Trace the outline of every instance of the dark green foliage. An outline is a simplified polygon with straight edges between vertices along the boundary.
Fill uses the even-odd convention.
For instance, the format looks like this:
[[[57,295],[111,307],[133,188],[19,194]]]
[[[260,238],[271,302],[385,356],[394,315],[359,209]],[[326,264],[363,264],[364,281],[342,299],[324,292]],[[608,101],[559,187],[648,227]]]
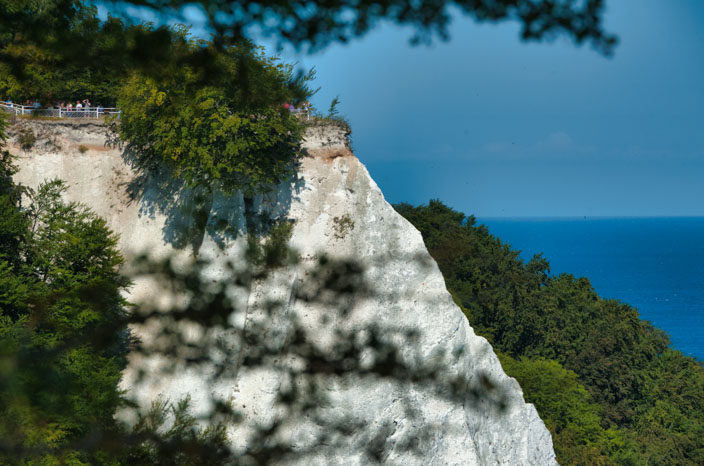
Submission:
[[[224,45],[238,42],[256,35],[274,36],[279,42],[319,49],[333,42],[344,42],[367,33],[382,19],[409,26],[415,31],[413,42],[428,42],[434,37],[447,38],[452,9],[484,22],[515,21],[522,25],[521,39],[538,40],[564,35],[579,43],[590,43],[602,53],[610,54],[616,42],[615,36],[604,31],[601,20],[605,0],[569,0],[559,1],[505,0],[500,2],[468,0],[434,1],[385,0],[378,2],[361,2],[346,0],[330,0],[308,4],[297,2],[265,2],[254,0],[240,2],[173,0],[128,0],[118,4],[107,2],[121,16],[137,22],[141,20],[127,7],[134,5],[152,7],[157,15],[165,11],[174,12],[187,5],[202,6],[215,33],[215,43]],[[0,61],[12,75],[30,83],[32,90],[50,89],[47,93],[27,95],[28,98],[50,94],[55,90],[91,93],[92,98],[113,97],[107,92],[116,77],[111,71],[127,62],[142,67],[155,69],[168,52],[171,33],[167,28],[124,30],[114,17],[102,24],[97,20],[95,4],[78,0],[1,0],[0,5]],[[52,81],[52,76],[68,79],[73,85]],[[55,93],[52,98],[66,98]],[[49,64],[58,65],[52,69]]]
[[[96,7],[86,5],[80,0],[54,0],[38,2],[27,0],[8,0],[0,2],[0,23],[3,27],[0,37],[0,92],[5,97],[10,97],[17,103],[23,103],[27,99],[37,99],[45,105],[52,105],[60,100],[73,101],[88,98],[95,104],[100,103],[106,107],[115,103],[115,90],[120,80],[120,70],[124,69],[125,62],[115,49],[117,47],[126,48],[129,44],[124,40],[125,32],[120,22],[112,17],[105,24],[98,21]]]
[[[396,209],[420,230],[431,254],[437,261],[455,301],[462,307],[475,330],[489,339],[497,350],[507,354],[507,373],[525,381],[526,398],[534,400],[553,433],[562,464],[601,463],[596,459],[604,456],[619,463],[652,464],[704,464],[704,370],[700,363],[668,348],[669,340],[666,334],[640,318],[636,309],[624,303],[600,298],[586,278],[576,278],[570,275],[551,276],[548,261],[537,255],[525,264],[517,252],[491,235],[485,226],[477,226],[474,218],[452,210],[438,201],[431,201],[427,206],[396,205]],[[585,426],[591,425],[596,411],[584,411],[578,423],[571,420],[574,416],[558,406],[578,405],[598,402],[600,423],[606,430],[593,439]],[[547,386],[556,387],[562,383],[565,390],[555,392],[556,399],[548,400]],[[562,374],[564,370],[573,371],[578,379]],[[626,437],[612,436],[614,427]],[[577,393],[583,386],[589,399]],[[597,450],[580,449],[595,443]],[[612,442],[626,446],[614,449]],[[582,460],[573,455],[582,450]],[[547,385],[541,387],[535,376]],[[556,376],[563,382],[553,382]]]
[[[564,369],[557,361],[541,358],[530,359],[526,357],[514,359],[507,355],[499,354],[504,370],[519,382],[524,392],[526,401],[534,404],[544,422],[553,435],[554,447],[560,464],[639,464],[634,443],[628,437],[628,432],[615,428],[604,429],[601,424],[602,412],[601,406],[595,403],[574,372]]]
[[[290,264],[295,262],[297,258],[294,252],[289,248],[288,243],[291,237],[293,230],[293,223],[288,221],[281,221],[267,228],[267,231],[260,235],[252,234],[248,235],[247,259],[252,266],[259,267],[263,266],[268,269]]]
[[[25,152],[30,150],[34,145],[36,141],[36,136],[31,128],[24,128],[19,131],[17,136],[20,147]]]
[[[121,459],[123,464],[185,465],[206,464],[225,464],[230,459],[230,451],[227,445],[225,426],[221,424],[202,428],[198,424],[198,420],[190,414],[190,399],[186,398],[174,404],[161,400],[155,400],[150,410],[143,415],[133,429],[134,435],[142,440]]]
[[[208,43],[187,40],[184,32],[172,42],[172,56],[165,62],[161,73],[149,75],[134,72],[120,89],[118,101],[122,114],[116,128],[122,139],[129,142],[129,148],[138,167],[146,171],[160,165],[172,168],[174,177],[184,179],[189,186],[218,187],[227,191],[242,190],[249,194],[292,175],[298,158],[302,127],[299,120],[282,105],[310,96],[304,83],[293,78],[292,68],[264,55],[261,50],[246,41],[220,50]],[[186,64],[187,56],[207,55],[211,68],[194,67]]]
[[[19,266],[21,259],[17,253],[27,240],[28,219],[20,210],[23,189],[13,183],[12,176],[16,170],[12,163],[12,156],[0,146],[0,260],[6,261],[12,266]],[[0,140],[4,140],[4,130],[5,118],[0,114]]]
[[[312,3],[300,2],[275,2],[256,0],[238,1],[202,0],[195,2],[188,0],[129,0],[128,3],[149,6],[161,11],[165,8],[179,7],[199,3],[209,15],[209,22],[221,36],[237,39],[250,33],[251,28],[298,47],[306,45],[316,49],[338,41],[345,42],[366,33],[382,20],[391,21],[412,27],[415,32],[411,43],[428,42],[434,37],[448,38],[449,34],[447,28],[451,20],[451,9],[479,21],[494,22],[513,19],[522,25],[521,36],[523,40],[538,40],[564,33],[578,43],[589,42],[601,51],[608,53],[616,42],[615,37],[603,31],[600,19],[604,4],[603,0],[578,1],[574,0],[554,1],[504,0],[500,1],[476,0],[427,1],[389,0],[362,2],[351,0],[328,0]]]
[[[331,119],[336,117],[339,113],[338,106],[340,102],[339,97],[340,96],[335,96],[337,97],[334,97],[330,104],[326,118],[330,118]]]
[[[55,180],[42,185],[37,192],[25,191],[31,199],[27,207],[21,206],[19,193],[23,191],[7,176],[14,172],[9,155],[3,153],[0,206],[3,212],[0,230],[0,416],[0,455],[4,460],[48,462],[90,461],[93,444],[116,427],[111,416],[122,401],[117,386],[125,360],[128,336],[125,325],[125,303],[120,293],[128,284],[116,271],[123,260],[116,249],[116,240],[103,221],[82,206],[61,201],[62,183]]]
[[[647,379],[647,391],[643,401],[636,406],[637,413],[634,424],[638,435],[642,440],[641,447],[641,455],[648,460],[648,464],[660,465],[681,464],[701,464],[704,457],[704,446],[702,441],[704,434],[704,370],[701,363],[685,356],[679,351],[669,349],[649,368],[652,375]]]
[[[346,0],[332,0],[314,3],[245,1],[241,2],[166,0],[130,0],[117,4],[107,2],[122,19],[112,17],[100,22],[95,4],[81,0],[0,0],[0,95],[12,97],[16,103],[29,99],[38,99],[46,105],[57,101],[89,98],[92,102],[110,106],[115,104],[115,91],[127,75],[136,69],[149,74],[162,72],[162,65],[171,58],[172,44],[180,33],[165,27],[126,26],[121,20],[138,23],[142,20],[129,7],[133,5],[152,7],[157,16],[165,11],[174,12],[185,6],[201,5],[208,14],[208,23],[214,30],[214,46],[219,49],[251,39],[254,31],[276,37],[279,42],[317,49],[337,41],[344,42],[367,33],[380,20],[390,20],[411,27],[415,32],[413,42],[429,42],[433,37],[448,38],[447,28],[451,17],[450,10],[455,9],[477,20],[486,22],[515,21],[522,25],[521,39],[542,40],[564,35],[581,44],[587,42],[604,54],[611,53],[616,43],[615,36],[604,31],[601,19],[604,7],[604,0],[533,1],[529,0],[485,1],[465,0],[414,2],[407,0],[387,0],[371,3]],[[213,64],[206,55],[197,54],[186,59],[186,63],[205,70]]]

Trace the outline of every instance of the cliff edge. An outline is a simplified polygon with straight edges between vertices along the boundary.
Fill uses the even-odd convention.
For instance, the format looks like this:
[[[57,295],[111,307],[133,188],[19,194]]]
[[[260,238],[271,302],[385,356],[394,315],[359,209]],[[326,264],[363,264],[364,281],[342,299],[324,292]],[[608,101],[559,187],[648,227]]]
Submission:
[[[168,254],[176,250],[195,251],[204,257],[237,262],[242,259],[248,226],[245,212],[290,221],[293,227],[289,243],[301,260],[277,271],[274,278],[255,283],[240,298],[248,310],[240,327],[265,316],[265,307],[274,297],[286,303],[269,325],[271,331],[287,334],[287,316],[296,316],[315,333],[320,331],[320,318],[327,310],[297,297],[293,290],[300,287],[321,255],[358,261],[363,267],[363,277],[373,291],[351,305],[345,317],[333,317],[341,326],[380,321],[385,326],[418,332],[417,350],[428,359],[443,352],[442,371],[465,376],[470,381],[485,377],[504,389],[507,408],[499,412],[487,400],[451,402],[429,390],[416,389],[390,380],[365,382],[349,387],[330,387],[330,399],[336,401],[330,415],[352,412],[365,428],[350,431],[338,450],[301,459],[302,464],[362,464],[367,461],[360,452],[371,440],[381,438],[380,459],[383,463],[436,465],[457,464],[556,464],[551,437],[533,406],[525,403],[518,382],[506,376],[488,341],[476,335],[448,292],[439,269],[426,250],[420,233],[388,204],[362,163],[352,154],[344,129],[334,125],[309,127],[304,144],[308,155],[301,160],[297,178],[253,199],[216,193],[208,206],[205,227],[195,231],[193,211],[202,209],[191,190],[170,186],[166,177],[142,177],[135,173],[123,148],[110,146],[106,127],[97,123],[24,121],[38,137],[33,149],[24,152],[15,145],[11,129],[10,149],[20,158],[16,181],[34,188],[45,179],[59,177],[68,183],[67,198],[89,205],[120,237],[119,246],[127,258],[148,250],[151,254]],[[197,408],[211,395],[241,404],[245,421],[255,424],[268,416],[276,387],[282,383],[278,371],[238,372],[235,378],[220,377],[215,385],[209,385],[196,373],[184,372],[136,383],[137,373],[146,361],[132,361],[125,372],[123,385],[144,406],[160,395],[174,400],[189,395]],[[135,283],[129,299],[135,302],[158,298],[159,285],[146,280]],[[300,419],[300,427],[290,434],[293,442],[303,445],[316,422]],[[247,422],[228,431],[234,446],[246,447]],[[150,336],[146,328],[135,329],[144,339]],[[227,272],[223,265],[213,276],[225,276]],[[222,224],[228,225],[230,234],[223,234]],[[415,442],[413,452],[405,446]],[[414,433],[423,426],[423,436]]]

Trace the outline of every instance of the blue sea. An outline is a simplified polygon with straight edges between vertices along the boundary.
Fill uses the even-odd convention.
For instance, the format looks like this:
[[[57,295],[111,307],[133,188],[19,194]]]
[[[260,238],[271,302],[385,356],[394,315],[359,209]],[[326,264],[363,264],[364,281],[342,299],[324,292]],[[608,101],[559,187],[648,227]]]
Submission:
[[[648,320],[669,334],[674,348],[704,361],[704,217],[689,218],[562,218],[478,219],[478,223],[487,225],[491,233],[522,252],[522,257],[527,260],[535,253],[543,253],[550,263],[552,274],[566,273],[588,277],[598,294],[603,297],[618,299],[637,308],[642,319]]]

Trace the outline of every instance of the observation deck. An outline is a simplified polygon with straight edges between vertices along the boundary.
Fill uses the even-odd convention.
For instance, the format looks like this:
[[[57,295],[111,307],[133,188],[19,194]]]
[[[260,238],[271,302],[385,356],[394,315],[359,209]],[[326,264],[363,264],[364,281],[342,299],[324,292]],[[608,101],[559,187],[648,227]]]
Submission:
[[[0,110],[16,116],[28,116],[52,118],[100,118],[111,115],[115,115],[119,116],[121,112],[118,108],[106,107],[94,107],[74,108],[70,109],[57,107],[52,107],[46,108],[34,106],[25,106],[17,104],[4,102],[0,102]]]

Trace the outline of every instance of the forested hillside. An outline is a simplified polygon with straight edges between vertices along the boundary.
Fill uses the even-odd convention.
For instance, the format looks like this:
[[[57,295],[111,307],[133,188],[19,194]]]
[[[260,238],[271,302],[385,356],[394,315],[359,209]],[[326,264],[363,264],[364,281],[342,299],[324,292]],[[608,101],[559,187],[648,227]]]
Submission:
[[[701,363],[670,347],[667,334],[639,318],[637,309],[619,301],[599,298],[587,278],[567,274],[551,275],[548,260],[538,255],[526,263],[519,257],[520,253],[490,234],[485,226],[477,225],[475,218],[456,211],[435,200],[417,207],[406,204],[395,205],[397,210],[420,230],[430,253],[438,263],[451,293],[477,333],[486,337],[500,355],[505,371],[520,381],[527,401],[534,403],[553,436],[556,453],[561,464],[704,464],[704,369]]]

